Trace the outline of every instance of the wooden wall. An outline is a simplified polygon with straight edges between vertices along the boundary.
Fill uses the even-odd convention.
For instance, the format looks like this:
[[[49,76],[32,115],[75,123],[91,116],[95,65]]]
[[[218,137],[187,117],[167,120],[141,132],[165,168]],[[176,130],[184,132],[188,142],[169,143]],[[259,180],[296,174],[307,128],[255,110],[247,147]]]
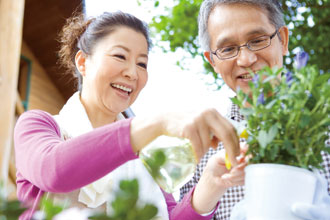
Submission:
[[[51,80],[49,76],[50,72],[57,73],[59,72],[53,68],[56,58],[56,41],[54,37],[58,32],[58,27],[62,27],[66,18],[70,16],[72,12],[81,2],[81,0],[70,0],[69,3],[65,0],[46,1],[34,0],[0,0],[0,95],[1,99],[0,112],[0,181],[4,182],[7,190],[11,197],[15,197],[15,176],[16,171],[14,158],[13,139],[13,131],[18,115],[24,111],[20,99],[25,99],[27,76],[23,76],[19,77],[19,73],[27,72],[27,67],[19,56],[22,54],[32,63],[28,109],[40,109],[48,112],[51,114],[57,114],[66,101],[62,93],[57,89],[62,85],[57,83],[57,88],[54,82],[61,73]],[[50,43],[45,46],[41,46],[37,43],[43,42],[47,35]],[[31,47],[38,58],[38,60],[32,51],[22,38],[29,42]],[[72,88],[71,84],[67,83],[64,87]],[[39,63],[43,60],[44,67]],[[46,21],[41,23],[42,18]],[[22,32],[23,24],[24,20],[24,29]],[[40,27],[40,23],[45,25]],[[52,10],[55,6],[56,10]]]
[[[45,71],[28,46],[23,39],[21,50],[21,54],[31,61],[32,67],[30,82],[30,87],[28,109],[26,110],[39,109],[49,112],[51,114],[57,114],[62,107],[65,103],[65,100],[60,93]],[[16,199],[16,189],[15,185],[16,173],[15,161],[14,150],[14,146],[12,146],[9,162],[9,181],[7,186],[8,198],[11,199]],[[27,85],[27,65],[20,65],[20,79],[17,90],[24,99]],[[22,97],[18,97],[18,102],[16,108],[20,108],[19,114],[20,114],[24,107],[19,103],[21,98]],[[14,119],[15,123],[19,115],[17,115]]]
[[[23,17],[25,0],[0,0],[0,95],[1,99],[0,116],[0,179],[6,187],[8,181],[9,160],[12,149],[12,137],[14,124],[15,108],[17,93],[17,83],[19,66],[20,52],[22,37]]]
[[[32,63],[31,83],[28,110],[35,109],[40,109],[48,112],[51,114],[57,114],[62,107],[65,103],[64,99],[47,74],[44,69],[40,64],[29,48],[27,44],[26,44],[23,39],[21,54],[28,58]]]

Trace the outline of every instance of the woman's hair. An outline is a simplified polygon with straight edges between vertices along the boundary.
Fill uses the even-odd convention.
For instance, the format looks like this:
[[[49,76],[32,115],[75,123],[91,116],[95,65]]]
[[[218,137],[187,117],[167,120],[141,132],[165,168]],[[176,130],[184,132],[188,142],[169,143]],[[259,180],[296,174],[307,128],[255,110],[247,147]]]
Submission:
[[[119,27],[128,27],[144,35],[148,45],[148,51],[151,47],[151,41],[149,37],[148,27],[147,24],[130,14],[119,11],[111,13],[107,11],[101,15],[86,20],[83,14],[77,14],[66,20],[66,24],[59,35],[61,46],[58,54],[60,64],[68,70],[68,72],[78,78],[78,89],[81,90],[81,76],[75,66],[75,56],[78,51],[81,50],[88,55],[92,55],[94,49],[97,43],[109,34],[116,30]]]
[[[210,15],[212,11],[217,5],[224,4],[233,4],[238,3],[243,4],[254,5],[263,9],[267,12],[268,20],[269,18],[270,23],[274,25],[277,30],[281,27],[285,25],[282,9],[278,0],[204,0],[201,6],[198,19],[199,33],[199,41],[202,48],[206,51],[210,51],[210,38],[208,28],[208,20]],[[228,19],[230,22],[230,16]]]

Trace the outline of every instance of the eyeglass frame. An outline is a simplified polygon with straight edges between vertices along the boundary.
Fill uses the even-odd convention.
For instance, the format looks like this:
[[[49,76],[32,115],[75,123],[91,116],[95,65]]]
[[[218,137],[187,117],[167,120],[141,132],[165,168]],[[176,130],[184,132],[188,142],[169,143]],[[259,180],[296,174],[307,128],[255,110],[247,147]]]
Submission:
[[[230,47],[235,47],[237,48],[237,52],[236,55],[226,58],[222,58],[217,55],[217,51],[220,51],[218,50],[226,48],[228,47],[223,47],[219,48],[214,51],[210,51],[211,53],[211,54],[215,55],[218,59],[223,60],[225,60],[233,58],[237,56],[238,56],[239,53],[241,48],[243,47],[247,47],[250,51],[258,51],[266,48],[270,46],[271,44],[271,40],[279,33],[278,31],[280,30],[276,29],[274,33],[270,35],[263,35],[256,38],[250,40],[246,43],[244,45],[238,46],[232,46]],[[253,50],[249,47],[249,43],[253,40],[263,37],[267,37],[265,36],[269,37],[269,45],[266,46],[257,50]]]

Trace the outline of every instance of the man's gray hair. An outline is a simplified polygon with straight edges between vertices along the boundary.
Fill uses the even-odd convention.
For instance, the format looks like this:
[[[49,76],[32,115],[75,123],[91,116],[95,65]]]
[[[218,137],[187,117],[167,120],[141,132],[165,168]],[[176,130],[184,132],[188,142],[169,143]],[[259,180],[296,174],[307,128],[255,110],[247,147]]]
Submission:
[[[202,48],[206,51],[210,51],[210,38],[208,30],[208,21],[210,14],[216,5],[223,4],[229,4],[238,3],[245,4],[254,5],[266,10],[270,23],[274,25],[276,30],[285,25],[283,17],[283,12],[278,0],[204,0],[201,5],[199,14],[198,18],[199,34],[199,41]]]

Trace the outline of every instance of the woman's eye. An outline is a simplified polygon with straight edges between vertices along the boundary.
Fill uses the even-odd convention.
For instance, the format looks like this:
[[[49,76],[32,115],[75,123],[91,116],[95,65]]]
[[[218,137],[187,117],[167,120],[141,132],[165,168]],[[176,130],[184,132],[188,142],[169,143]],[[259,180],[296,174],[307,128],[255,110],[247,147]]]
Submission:
[[[143,67],[141,68],[147,69],[147,65],[144,63],[138,63],[138,66]]]
[[[125,56],[123,55],[122,55],[117,54],[113,56],[116,57],[117,57],[117,58],[125,60]]]

